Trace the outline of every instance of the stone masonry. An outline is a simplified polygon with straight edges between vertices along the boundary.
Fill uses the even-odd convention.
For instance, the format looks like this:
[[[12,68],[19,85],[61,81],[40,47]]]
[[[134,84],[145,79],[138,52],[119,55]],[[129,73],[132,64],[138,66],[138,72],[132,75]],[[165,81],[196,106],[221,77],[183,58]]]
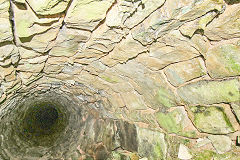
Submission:
[[[240,147],[236,145],[240,132],[240,0],[234,0],[60,0],[0,0],[0,160],[92,160],[189,160],[240,160]],[[60,106],[59,111],[64,119],[59,120],[60,126],[65,127],[65,132],[58,134],[59,127],[54,127],[54,134],[46,139],[39,137],[42,143],[36,144],[38,137],[34,135],[29,143],[25,143],[21,135],[22,126],[27,125],[21,117],[32,117],[27,111],[31,104],[26,97],[50,102]]]

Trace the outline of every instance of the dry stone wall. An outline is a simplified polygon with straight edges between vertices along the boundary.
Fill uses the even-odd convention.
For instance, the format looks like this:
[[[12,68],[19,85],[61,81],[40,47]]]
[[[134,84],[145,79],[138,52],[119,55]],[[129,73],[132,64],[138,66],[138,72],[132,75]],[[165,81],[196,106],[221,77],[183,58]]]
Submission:
[[[94,0],[0,0],[0,137],[0,160],[28,160],[32,159],[51,160],[63,159],[74,160],[92,159],[99,160],[174,160],[178,159],[207,160],[239,160],[240,154],[240,112],[240,0],[234,0]],[[56,122],[50,130],[45,131],[34,128],[40,121],[34,120],[33,115],[45,111],[41,106],[47,103],[57,107],[50,113],[53,118],[56,111],[61,118],[55,118]],[[32,111],[35,104],[40,106],[36,113]],[[32,124],[28,123],[33,120]]]

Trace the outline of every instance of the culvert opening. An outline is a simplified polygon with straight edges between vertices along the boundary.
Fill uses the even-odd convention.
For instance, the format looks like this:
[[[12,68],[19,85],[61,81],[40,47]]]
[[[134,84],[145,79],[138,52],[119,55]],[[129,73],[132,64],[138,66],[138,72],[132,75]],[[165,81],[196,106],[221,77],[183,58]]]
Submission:
[[[69,88],[58,84],[51,88],[44,84],[40,89],[29,90],[19,93],[10,99],[3,105],[1,107],[2,111],[0,113],[0,159],[6,159],[29,160],[38,159],[45,160],[68,159],[79,159],[81,156],[86,158],[91,157],[98,160],[103,159],[107,159],[111,151],[118,147],[119,142],[114,143],[117,139],[114,134],[118,132],[117,129],[116,122],[112,120],[112,115],[104,108],[106,104],[97,97],[99,95],[91,95],[81,94],[82,85],[78,87]]]
[[[51,134],[52,130],[54,130],[58,120],[58,111],[53,107],[49,104],[41,104],[39,105],[35,105],[31,108],[29,109],[28,114],[24,119],[26,126],[25,130],[26,130],[30,133],[38,135],[47,135]]]
[[[49,146],[53,144],[60,136],[66,127],[68,119],[65,117],[67,117],[66,112],[62,110],[60,105],[48,102],[43,102],[39,101],[41,102],[34,102],[29,104],[26,111],[22,117],[21,122],[19,125],[20,132],[19,137],[20,137],[25,141],[32,141],[35,145],[42,146]],[[22,107],[24,106],[19,106]]]
[[[34,159],[59,159],[63,157],[67,157],[76,152],[80,134],[81,128],[86,123],[82,120],[84,115],[88,115],[86,110],[87,106],[83,105],[83,102],[76,98],[72,93],[64,92],[57,88],[56,89],[52,89],[42,93],[34,90],[33,92],[25,93],[28,95],[19,94],[19,96],[14,97],[2,107],[4,111],[1,112],[0,119],[0,159],[17,159],[21,160]]]
[[[16,107],[16,113],[11,113],[16,117],[14,121],[15,121],[13,127],[13,131],[15,131],[16,135],[22,143],[27,143],[31,146],[39,146],[48,147],[52,146],[58,142],[60,137],[65,135],[62,133],[67,129],[70,113],[66,108],[64,104],[61,103],[61,99],[55,100],[55,101],[48,98],[43,95],[39,95],[39,97],[29,98],[25,100]]]

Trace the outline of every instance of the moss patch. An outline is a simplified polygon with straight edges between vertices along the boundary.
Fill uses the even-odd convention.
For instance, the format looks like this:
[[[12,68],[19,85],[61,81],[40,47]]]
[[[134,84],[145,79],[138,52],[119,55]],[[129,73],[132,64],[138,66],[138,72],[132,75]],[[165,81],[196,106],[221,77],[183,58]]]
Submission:
[[[189,84],[179,88],[177,91],[184,103],[189,104],[209,104],[225,102],[232,102],[239,101],[240,97],[239,86],[240,85],[238,80],[236,79],[230,79],[232,80],[218,81],[200,81],[193,83]]]
[[[155,100],[162,105],[169,108],[170,107],[172,107],[176,105],[176,102],[175,104],[173,93],[172,93],[168,90],[162,87],[163,88],[160,88],[155,96]]]
[[[176,118],[177,116],[181,114],[182,113],[178,113],[180,112],[176,110],[175,111],[168,113],[167,114],[159,112],[156,114],[157,120],[160,126],[166,130],[170,133],[180,133],[178,132],[182,131],[182,125],[178,123],[177,124]]]
[[[225,110],[221,107],[215,106],[208,107],[202,106],[193,106],[195,107],[190,107],[190,108],[194,114],[194,123],[196,126],[200,131],[215,134],[226,134],[234,131],[234,129],[229,119],[224,111]]]

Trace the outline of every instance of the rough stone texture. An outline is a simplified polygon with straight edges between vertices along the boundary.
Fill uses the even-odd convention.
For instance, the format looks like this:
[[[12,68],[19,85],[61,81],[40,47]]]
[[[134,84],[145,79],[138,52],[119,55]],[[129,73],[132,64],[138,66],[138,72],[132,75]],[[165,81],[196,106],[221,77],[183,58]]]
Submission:
[[[97,1],[85,0],[83,1],[73,1],[67,13],[65,21],[67,27],[71,27],[76,28],[88,30],[94,30],[97,25],[105,18],[107,11],[111,6],[113,3],[113,1],[111,0]]]
[[[168,79],[172,85],[177,86],[178,86],[187,82],[191,80],[202,76],[206,74],[206,72],[204,68],[204,63],[202,59],[201,58],[198,58],[190,60],[184,62],[180,62],[175,64],[169,65],[171,66],[166,67],[164,71]]]
[[[37,14],[42,15],[51,15],[59,13],[64,12],[67,7],[69,2],[71,1],[69,0],[48,0],[38,1],[30,0],[26,0],[28,3],[33,9]]]
[[[217,153],[222,154],[231,150],[232,145],[232,141],[231,140],[228,136],[220,135],[211,135],[208,137],[212,142],[214,147],[216,148],[217,152]]]
[[[240,74],[240,46],[239,46],[232,44],[224,44],[222,45],[221,45],[211,49],[207,52],[205,57],[206,61],[206,65],[209,73],[211,77],[216,78],[222,78],[231,76],[235,76]]]
[[[202,106],[193,106],[195,107],[190,107],[190,108],[194,115],[194,119],[193,121],[196,127],[202,132],[210,133],[215,134],[226,134],[232,132],[236,131],[235,130],[232,125],[229,119],[229,118],[224,111],[224,109],[223,107],[215,106],[210,106],[206,107]]]
[[[128,35],[122,42],[120,45],[116,45],[112,52],[110,52],[107,56],[102,59],[102,63],[103,63],[108,66],[113,66],[117,64],[118,63],[124,63],[131,59],[135,57],[137,57],[137,55],[147,51],[148,50],[144,47],[138,42],[132,39],[131,35]]]
[[[232,103],[231,105],[235,115],[236,115],[238,121],[240,121],[240,102],[236,102],[238,103]]]
[[[128,27],[128,28],[132,28],[138,24],[142,21],[154,11],[159,8],[161,7],[161,5],[166,1],[164,0],[148,0],[146,1],[137,1],[132,3],[132,4],[126,1],[124,1],[126,4],[129,3],[129,11],[126,20],[124,21],[124,25]],[[133,5],[133,7],[130,6]],[[136,9],[135,7],[136,5]]]
[[[239,134],[240,107],[240,37],[239,26],[240,4],[239,0],[106,0],[99,1],[92,0],[1,0],[0,5],[0,99],[0,159],[22,159],[26,160],[39,159],[53,159],[82,160],[86,159],[105,160],[119,159],[138,160],[154,160],[158,159],[169,160],[183,159],[204,160],[221,160],[225,159],[238,160],[240,156],[239,149],[233,142]],[[33,117],[30,111],[32,106],[26,105],[20,106],[23,102],[27,102],[30,97],[44,97],[36,100],[50,100],[64,107],[57,108],[65,122],[69,121],[61,135],[56,126],[53,134],[37,137],[31,132],[26,133],[23,126],[29,126],[25,116]],[[38,144],[50,144],[48,147]]]
[[[141,128],[137,128],[138,140],[139,146],[138,148],[138,152],[140,157],[145,157],[149,159],[166,159],[167,153],[167,145],[165,141],[165,135],[162,133],[145,129]]]
[[[239,38],[239,20],[240,12],[239,5],[231,5],[227,7],[223,15],[222,13],[218,18],[213,20],[206,28],[205,33],[206,36],[212,40],[219,40],[226,39]]]
[[[1,23],[0,28],[0,42],[8,41],[12,41],[13,39],[12,29],[10,21],[9,8],[10,10],[10,2],[7,0],[2,0],[0,3],[0,25]]]
[[[40,18],[35,15],[35,14],[28,5],[26,5],[26,9],[24,8],[20,8],[17,4],[13,4],[14,18],[15,19],[14,24],[15,22],[16,39],[18,44],[25,47],[30,48],[36,51],[41,52],[45,52],[49,50],[52,46],[50,44],[57,36],[60,27],[62,23],[63,19],[60,15],[60,17],[52,18]]]
[[[90,37],[90,32],[86,31],[77,30],[69,29],[64,26],[60,31],[58,36],[55,42],[54,46],[49,53],[50,56],[59,56],[57,57],[63,56],[70,57],[76,54],[79,49],[80,51],[83,46],[84,42],[87,42]]]
[[[234,102],[239,101],[240,96],[239,87],[239,82],[236,78],[231,80],[215,81],[200,81],[189,84],[179,88],[178,91],[179,96],[180,96],[184,103],[189,104],[210,104],[224,102]]]
[[[184,107],[178,107],[174,109],[172,108],[170,109],[172,110],[166,113],[164,112],[160,112],[156,113],[156,116],[159,126],[164,129],[169,133],[174,133],[188,137],[195,137],[197,133],[197,131],[194,127],[189,119],[185,110],[184,111]]]

